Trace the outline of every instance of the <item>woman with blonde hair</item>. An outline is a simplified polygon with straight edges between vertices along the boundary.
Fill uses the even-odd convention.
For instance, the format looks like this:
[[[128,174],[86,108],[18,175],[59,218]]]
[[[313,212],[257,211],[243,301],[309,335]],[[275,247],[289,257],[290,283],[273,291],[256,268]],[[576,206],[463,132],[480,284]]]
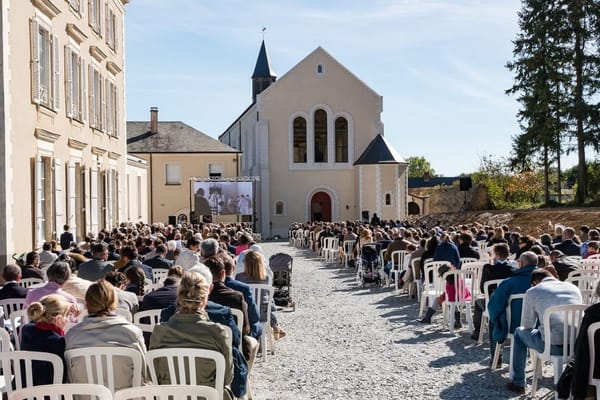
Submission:
[[[261,254],[256,251],[250,250],[245,252],[244,263],[244,272],[240,273],[235,276],[236,280],[249,284],[270,284],[269,279],[264,260]],[[274,311],[274,302],[271,309],[271,316],[270,325],[272,329],[274,338],[277,340],[287,335],[287,333],[279,326],[277,317]],[[273,302],[275,300],[269,298],[268,291],[261,296],[260,307],[260,317],[261,321],[266,321],[267,317],[266,315],[269,302]]]
[[[150,341],[150,349],[171,348],[179,348],[183,347],[213,350],[222,354],[225,359],[224,399],[233,399],[229,386],[233,379],[234,370],[230,337],[225,327],[219,324],[211,322],[205,310],[208,299],[210,284],[202,275],[196,272],[189,271],[184,273],[179,286],[177,297],[177,311],[166,323],[155,326]],[[213,362],[209,360],[198,360],[196,364],[197,384],[201,385],[214,386],[215,367]],[[169,370],[166,360],[162,359],[155,365],[158,381],[154,384],[171,384]]]
[[[21,350],[30,351],[46,352],[58,355],[64,362],[65,340],[65,334],[64,329],[68,320],[72,304],[62,296],[56,294],[52,294],[44,297],[39,301],[31,303],[27,309],[27,314],[29,318],[30,322],[23,326],[21,333]],[[42,362],[37,362],[34,366],[35,373],[33,377],[33,384],[38,385],[53,384],[54,372],[49,364]]]
[[[146,349],[141,329],[115,313],[118,302],[117,290],[107,281],[102,279],[90,285],[86,293],[85,300],[88,313],[81,322],[72,327],[66,334],[66,350],[93,347],[127,347],[137,350],[142,358],[142,365],[145,365],[145,359]],[[133,364],[130,359],[120,358],[113,363],[115,382],[115,390],[131,387]],[[67,367],[71,383],[87,383],[87,376],[83,359],[78,357],[73,359]],[[142,382],[148,381],[144,368],[142,374]]]

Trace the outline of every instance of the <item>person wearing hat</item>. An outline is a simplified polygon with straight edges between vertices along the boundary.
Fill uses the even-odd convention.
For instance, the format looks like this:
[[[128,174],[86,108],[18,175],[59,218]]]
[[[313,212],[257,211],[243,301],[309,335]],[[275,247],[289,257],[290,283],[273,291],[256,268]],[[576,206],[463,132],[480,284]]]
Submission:
[[[447,299],[445,295],[447,292],[449,301],[455,301],[457,294],[456,292],[457,288],[454,281],[454,276],[449,276],[445,278],[446,280],[446,288],[445,293],[438,297],[428,309],[423,319],[419,320],[420,323],[431,324],[431,319],[441,304]],[[439,277],[443,277],[449,271],[456,268],[444,264],[439,267],[437,272],[438,272]],[[467,301],[471,301],[471,293],[465,284],[459,286],[463,287],[464,292],[461,297]],[[460,311],[455,311],[454,328],[458,329],[462,327],[460,320]]]
[[[555,268],[558,274],[559,280],[564,281],[566,280],[570,272],[580,269],[579,263],[577,259],[571,256],[566,255],[560,250],[555,250],[550,251],[550,260],[552,264]]]

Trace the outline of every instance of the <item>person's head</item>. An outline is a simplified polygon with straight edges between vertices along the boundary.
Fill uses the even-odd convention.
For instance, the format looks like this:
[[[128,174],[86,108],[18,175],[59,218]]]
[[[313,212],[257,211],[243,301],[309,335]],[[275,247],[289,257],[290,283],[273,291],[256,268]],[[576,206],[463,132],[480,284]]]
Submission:
[[[210,284],[209,290],[212,290],[213,275],[212,275],[211,271],[205,264],[201,263],[197,263],[190,268],[189,271],[201,274]]]
[[[91,246],[92,256],[93,258],[99,260],[107,260],[108,256],[108,252],[107,247],[101,242],[97,242],[99,243],[95,243]]]
[[[137,286],[137,296],[144,296],[145,275],[141,267],[137,267],[132,266],[128,268],[124,272],[128,283]]]
[[[238,242],[241,245],[248,245],[251,241],[251,239],[247,234],[243,234],[239,237]]]
[[[538,255],[530,251],[525,251],[520,255],[519,260],[519,267],[521,268],[529,266],[537,266],[538,264]]]
[[[195,252],[199,251],[201,240],[194,236],[192,236],[187,240],[186,245],[186,247],[191,250]]]
[[[219,247],[219,243],[216,239],[210,238],[206,238],[208,239],[203,240],[201,244],[201,256],[204,258],[211,257],[209,256],[213,256],[218,253]]]
[[[504,260],[508,258],[510,253],[509,246],[505,243],[499,243],[493,246],[493,251],[495,258],[500,260]]]
[[[545,233],[540,236],[540,240],[541,244],[542,244],[549,247],[552,245],[552,238],[550,234]]]
[[[40,260],[39,255],[37,252],[33,251],[26,254],[26,263],[27,265],[31,265],[35,267],[39,266]]]
[[[70,226],[67,224],[66,223],[63,227],[64,232],[65,231],[69,231],[70,230]]]
[[[46,272],[47,277],[49,282],[54,282],[61,286],[70,278],[71,272],[71,267],[69,263],[64,261],[56,261],[50,266]]]
[[[255,280],[262,281],[266,279],[266,271],[263,258],[259,253],[250,250],[245,253],[244,260],[244,270],[246,277],[250,280]]]
[[[18,265],[12,264],[6,265],[3,271],[3,278],[5,282],[14,281],[20,281],[21,277],[21,269]]]
[[[179,265],[174,265],[170,267],[168,271],[168,276],[174,276],[178,278],[180,278],[182,277],[184,272],[183,268]]]
[[[104,279],[100,279],[89,286],[85,296],[86,307],[89,314],[95,314],[101,316],[105,316],[111,313],[116,309],[118,302],[118,298],[116,290],[113,285]]]
[[[121,248],[120,253],[120,258],[124,261],[128,262],[137,260],[138,256],[138,254],[137,249],[133,246],[128,245]]]
[[[200,312],[205,309],[204,308],[208,299],[209,289],[210,284],[201,274],[194,272],[188,271],[184,273],[179,286],[177,295],[178,311],[183,314],[192,314]]]
[[[127,279],[124,273],[117,271],[109,271],[104,277],[104,279],[110,283],[115,287],[121,289],[125,287]]]
[[[550,257],[551,262],[554,262],[559,259],[565,255],[561,250],[552,250],[549,255]]]
[[[597,253],[599,250],[599,242],[597,241],[592,241],[588,242],[588,251],[595,252]]]
[[[591,229],[588,233],[588,240],[592,241],[596,241],[600,240],[600,233],[599,231],[595,229]]]
[[[235,270],[235,263],[233,258],[226,253],[220,253],[219,256],[223,262],[225,270],[226,275],[228,276],[232,276]]]
[[[225,277],[225,271],[224,264],[220,257],[216,256],[212,256],[204,260],[204,264],[208,267],[213,277],[213,282],[217,282],[224,281]]]
[[[45,251],[50,251],[52,248],[52,244],[49,242],[44,242],[42,246],[42,250]]]
[[[501,228],[503,227],[496,227],[494,230],[494,238],[499,239],[505,238],[504,237],[504,230]]]
[[[39,301],[31,303],[27,309],[27,314],[30,321],[37,323],[42,323],[51,324],[63,329],[68,321],[68,316],[71,311],[71,304],[65,297],[55,294],[51,294],[40,299]]]
[[[459,239],[462,243],[466,243],[466,244],[470,245],[473,239],[471,234],[466,232],[464,232],[460,234]]]
[[[549,270],[542,268],[537,268],[532,271],[531,278],[531,282],[532,286],[536,286],[538,284],[544,279],[552,276],[551,272]]]
[[[568,227],[564,229],[562,235],[563,240],[567,240],[572,239],[575,237],[575,232],[574,228],[570,227]]]
[[[165,245],[161,243],[155,246],[155,251],[157,255],[161,256],[165,256],[167,253],[167,249]]]

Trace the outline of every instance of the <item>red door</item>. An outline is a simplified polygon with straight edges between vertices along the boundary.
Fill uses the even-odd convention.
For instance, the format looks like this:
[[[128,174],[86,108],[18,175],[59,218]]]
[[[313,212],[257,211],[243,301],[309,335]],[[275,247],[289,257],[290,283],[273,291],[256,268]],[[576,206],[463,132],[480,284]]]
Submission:
[[[331,221],[331,198],[327,193],[323,192],[317,192],[312,196],[311,203],[311,221]]]

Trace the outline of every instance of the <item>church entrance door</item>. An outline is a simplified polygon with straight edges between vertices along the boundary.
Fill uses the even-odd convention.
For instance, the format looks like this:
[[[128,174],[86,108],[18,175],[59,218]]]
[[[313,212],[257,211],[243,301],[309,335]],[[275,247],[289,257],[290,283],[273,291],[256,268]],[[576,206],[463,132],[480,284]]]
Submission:
[[[311,221],[331,221],[331,200],[330,196],[326,193],[321,191],[314,194],[311,199],[310,209],[311,211]]]

